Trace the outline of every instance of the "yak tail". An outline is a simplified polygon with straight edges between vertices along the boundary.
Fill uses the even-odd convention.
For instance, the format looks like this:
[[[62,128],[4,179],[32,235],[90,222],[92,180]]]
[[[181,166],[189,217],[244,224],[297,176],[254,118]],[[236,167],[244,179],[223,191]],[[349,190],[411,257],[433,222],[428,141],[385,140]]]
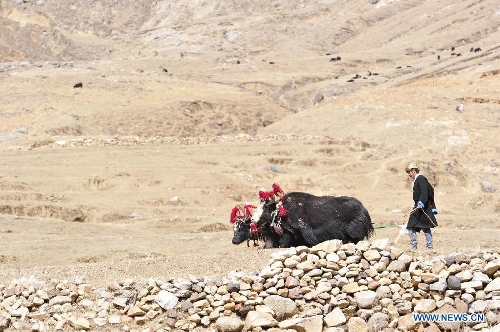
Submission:
[[[347,227],[347,233],[350,241],[356,243],[365,239],[369,239],[374,233],[374,229],[373,224],[367,210],[363,215],[351,221]]]

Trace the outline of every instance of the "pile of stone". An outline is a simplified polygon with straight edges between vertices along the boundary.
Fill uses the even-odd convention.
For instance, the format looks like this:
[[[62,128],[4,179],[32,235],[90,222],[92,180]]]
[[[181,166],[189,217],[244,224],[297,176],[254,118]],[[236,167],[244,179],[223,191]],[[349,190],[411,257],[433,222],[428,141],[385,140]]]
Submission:
[[[125,280],[120,283],[112,283],[102,288],[96,288],[86,283],[84,277],[78,277],[71,282],[53,279],[45,282],[30,278],[14,279],[10,285],[0,285],[0,330],[59,331],[73,330],[124,331],[297,331],[317,332],[350,331],[433,331],[448,330],[473,331],[500,331],[500,251],[482,251],[475,254],[458,253],[447,256],[414,256],[390,245],[388,239],[376,239],[372,243],[344,244],[335,240],[322,243],[312,248],[300,247],[272,252],[269,266],[260,271],[252,273],[232,272],[225,276],[182,279]],[[413,313],[454,313],[481,314],[485,321],[418,323],[414,321]]]
[[[0,72],[15,71],[26,70],[30,69],[34,67],[59,68],[73,68],[73,62],[65,62],[43,61],[23,61],[21,62],[14,62],[0,63]]]
[[[289,134],[285,135],[260,135],[260,136],[244,134],[228,136],[228,135],[205,137],[176,137],[162,136],[148,137],[126,136],[107,138],[80,138],[65,140],[59,140],[45,145],[56,148],[87,146],[122,146],[145,145],[175,144],[186,145],[207,144],[211,143],[230,142],[251,142],[274,141],[294,141],[318,139],[318,136],[301,136]]]

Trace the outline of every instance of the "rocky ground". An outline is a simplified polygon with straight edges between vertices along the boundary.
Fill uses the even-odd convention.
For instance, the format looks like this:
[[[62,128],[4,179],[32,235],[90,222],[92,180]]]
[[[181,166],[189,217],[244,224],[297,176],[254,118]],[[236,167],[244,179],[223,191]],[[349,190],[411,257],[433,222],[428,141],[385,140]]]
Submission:
[[[0,319],[0,330],[62,331],[67,330],[134,331],[290,331],[328,332],[339,331],[439,331],[445,329],[468,331],[500,331],[500,255],[498,251],[482,251],[471,255],[461,254],[446,256],[412,256],[390,245],[388,238],[344,246],[340,241],[325,242],[312,248],[300,247],[274,252],[268,266],[252,274],[232,271],[225,276],[182,279],[166,278],[151,278],[147,280],[124,279],[121,283],[110,283],[105,287],[95,287],[88,283],[83,275],[71,280],[57,280],[41,281],[34,278],[21,278],[1,287],[2,315]],[[436,319],[432,322],[419,322],[412,316],[416,314],[445,314],[456,315],[464,318],[455,322],[445,322]]]

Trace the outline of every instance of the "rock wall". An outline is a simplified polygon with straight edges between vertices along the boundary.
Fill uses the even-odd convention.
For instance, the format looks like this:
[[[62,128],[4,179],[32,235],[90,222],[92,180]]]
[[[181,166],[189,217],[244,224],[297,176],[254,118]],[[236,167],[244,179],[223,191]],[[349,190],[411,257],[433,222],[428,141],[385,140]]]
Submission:
[[[444,330],[477,331],[500,331],[500,251],[483,251],[472,254],[457,253],[446,256],[434,256],[432,252],[425,256],[415,256],[388,245],[389,239],[376,239],[372,243],[344,244],[335,240],[322,243],[312,248],[298,247],[272,253],[269,266],[252,274],[233,271],[222,277],[191,277],[185,280],[163,279],[137,280],[126,279],[120,283],[110,283],[104,288],[97,288],[85,283],[85,277],[77,277],[72,281],[52,279],[47,281],[24,278],[12,281],[10,285],[0,285],[0,331],[26,330],[33,331],[62,331],[87,330],[110,331],[303,331],[311,332],[332,331],[435,331]],[[453,313],[482,314],[484,321],[479,322],[415,323],[412,313]]]

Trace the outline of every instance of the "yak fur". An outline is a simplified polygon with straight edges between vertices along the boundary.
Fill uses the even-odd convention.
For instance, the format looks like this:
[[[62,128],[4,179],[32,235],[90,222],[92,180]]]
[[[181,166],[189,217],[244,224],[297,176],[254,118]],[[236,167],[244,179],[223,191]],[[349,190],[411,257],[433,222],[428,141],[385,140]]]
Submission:
[[[359,200],[352,197],[316,196],[302,192],[292,192],[285,195],[282,200],[283,207],[288,211],[287,215],[279,219],[283,231],[279,239],[279,247],[287,247],[303,245],[310,247],[327,240],[338,239],[346,243],[350,242],[356,243],[371,236],[374,230],[369,213]],[[258,221],[259,229],[271,222],[277,204],[273,202],[264,204],[262,212]]]

